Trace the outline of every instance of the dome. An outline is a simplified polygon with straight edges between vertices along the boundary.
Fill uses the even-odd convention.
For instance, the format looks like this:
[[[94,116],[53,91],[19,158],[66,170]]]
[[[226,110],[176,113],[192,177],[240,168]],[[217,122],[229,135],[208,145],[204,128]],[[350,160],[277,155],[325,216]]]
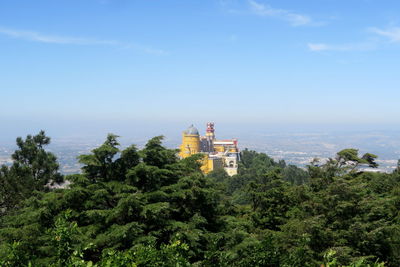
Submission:
[[[185,134],[190,135],[199,135],[199,132],[197,128],[192,125],[185,131]]]

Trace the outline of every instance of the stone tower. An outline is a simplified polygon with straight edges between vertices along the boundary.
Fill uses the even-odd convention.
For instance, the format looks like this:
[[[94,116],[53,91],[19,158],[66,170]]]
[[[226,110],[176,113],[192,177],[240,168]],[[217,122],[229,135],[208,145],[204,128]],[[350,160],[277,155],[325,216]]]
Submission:
[[[180,157],[185,158],[197,153],[201,152],[200,143],[200,136],[198,131],[197,128],[192,125],[189,128],[183,132],[182,137],[182,143],[180,149],[180,154],[179,152]]]

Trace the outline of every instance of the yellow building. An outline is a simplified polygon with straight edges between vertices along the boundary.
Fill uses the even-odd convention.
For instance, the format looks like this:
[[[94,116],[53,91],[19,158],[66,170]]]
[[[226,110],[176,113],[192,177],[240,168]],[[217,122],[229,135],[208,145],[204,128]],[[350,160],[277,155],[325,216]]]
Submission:
[[[180,154],[179,154],[181,158],[185,158],[198,153],[201,151],[200,146],[200,138],[198,130],[192,124],[187,130],[183,132],[182,137],[182,143],[180,147]]]
[[[198,153],[204,154],[202,165],[201,169],[205,174],[217,169],[224,169],[231,176],[237,174],[239,155],[239,150],[237,146],[237,139],[225,140],[216,140],[215,135],[214,123],[207,123],[206,136],[200,136],[198,129],[192,125],[182,133],[182,142],[179,155],[182,159]]]

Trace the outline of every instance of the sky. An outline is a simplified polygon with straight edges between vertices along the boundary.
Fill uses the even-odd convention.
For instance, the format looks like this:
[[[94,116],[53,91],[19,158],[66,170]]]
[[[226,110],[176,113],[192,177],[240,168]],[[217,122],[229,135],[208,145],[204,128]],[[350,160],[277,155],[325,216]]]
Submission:
[[[203,125],[209,120],[221,125],[240,128],[269,126],[282,128],[312,125],[316,128],[337,125],[345,127],[398,127],[400,120],[398,104],[400,97],[400,1],[391,0],[157,0],[0,0],[0,119],[2,136],[24,135],[42,128],[54,135],[94,135],[115,131],[130,134],[144,132],[168,133],[193,123]]]

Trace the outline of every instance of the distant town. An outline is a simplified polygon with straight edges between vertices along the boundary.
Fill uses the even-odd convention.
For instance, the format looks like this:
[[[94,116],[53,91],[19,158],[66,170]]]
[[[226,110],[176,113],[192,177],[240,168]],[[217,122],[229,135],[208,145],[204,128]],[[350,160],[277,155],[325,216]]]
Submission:
[[[297,133],[253,133],[249,134],[241,133],[236,133],[233,137],[240,139],[238,145],[241,150],[246,148],[265,153],[276,160],[284,160],[289,164],[293,164],[303,168],[310,163],[312,159],[317,158],[324,160],[330,157],[334,157],[336,152],[349,147],[359,149],[361,153],[369,152],[378,155],[379,168],[374,171],[391,172],[396,168],[398,159],[400,159],[400,132],[370,132],[314,133],[301,132]],[[87,153],[101,144],[103,139],[91,139],[53,138],[51,145],[47,148],[56,154],[60,163],[62,173],[66,174],[79,173],[81,167],[76,158],[79,155]],[[0,164],[10,165],[11,161],[11,155],[16,148],[14,143],[12,144],[0,144]],[[127,146],[131,144],[136,144],[139,148],[144,146],[149,137],[135,138],[129,139],[125,137],[120,138],[122,146]],[[176,136],[166,136],[165,141],[166,146],[172,148],[178,148],[181,144],[181,139],[180,132],[178,129]],[[221,136],[231,136],[231,133],[218,130]]]

